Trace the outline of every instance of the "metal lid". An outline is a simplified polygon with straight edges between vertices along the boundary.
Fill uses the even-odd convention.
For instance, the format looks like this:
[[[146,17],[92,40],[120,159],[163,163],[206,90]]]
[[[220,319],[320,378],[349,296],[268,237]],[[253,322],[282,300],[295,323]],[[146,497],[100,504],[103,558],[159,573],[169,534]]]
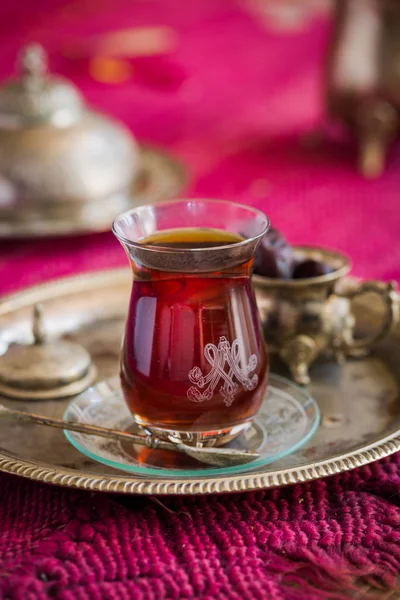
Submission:
[[[47,72],[47,55],[43,47],[38,44],[32,44],[23,48],[18,58],[17,65],[20,75],[9,80],[0,90],[0,114],[1,126],[10,127],[25,126],[39,122],[47,121],[57,126],[67,126],[74,122],[81,114],[84,109],[84,102],[78,89],[68,80],[58,76],[50,76]]]
[[[25,345],[19,344],[12,345],[0,359],[0,394],[14,398],[27,399],[55,399],[74,395],[83,391],[95,380],[96,370],[92,363],[89,353],[81,346],[72,342],[58,339],[53,341],[48,340],[43,329],[42,310],[40,305],[35,305],[34,310],[33,327],[34,343]]]
[[[116,214],[128,209],[132,204],[130,188],[139,168],[139,157],[138,148],[129,129],[119,122],[88,107],[83,101],[79,92],[71,82],[58,76],[51,76],[46,73],[46,54],[41,46],[34,45],[25,47],[20,56],[21,77],[9,81],[0,90],[0,223],[62,223],[68,221],[78,230],[90,230],[100,222],[111,223]]]

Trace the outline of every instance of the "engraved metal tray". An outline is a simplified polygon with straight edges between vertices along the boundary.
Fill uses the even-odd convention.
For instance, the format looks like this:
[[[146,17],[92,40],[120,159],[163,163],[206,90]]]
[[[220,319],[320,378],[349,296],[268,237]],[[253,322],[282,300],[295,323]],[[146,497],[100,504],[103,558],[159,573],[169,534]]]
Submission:
[[[130,193],[131,208],[143,204],[153,203],[177,197],[181,194],[187,182],[187,175],[185,167],[166,152],[156,147],[143,145],[139,147],[140,152],[139,167],[138,173],[132,183]],[[51,237],[65,235],[75,235],[96,232],[108,231],[112,224],[108,213],[104,219],[101,209],[97,212],[95,219],[92,210],[85,212],[78,218],[66,210],[65,215],[56,218],[52,217],[44,219],[41,212],[34,218],[18,221],[4,220],[0,219],[0,239],[28,237],[32,238]]]
[[[343,366],[321,360],[312,367],[310,391],[319,404],[322,416],[319,429],[313,438],[298,451],[274,463],[236,475],[181,477],[133,476],[95,462],[82,455],[69,444],[62,431],[6,420],[0,420],[0,470],[36,480],[74,488],[131,494],[198,494],[233,492],[280,486],[320,478],[361,466],[400,450],[400,327],[384,342],[377,346],[368,358],[349,361]],[[131,287],[131,274],[126,268],[59,280],[4,297],[0,302],[0,352],[4,352],[10,342],[31,342],[32,305],[37,302],[43,302],[46,329],[56,336],[63,335],[85,346],[94,358],[101,380],[117,374],[120,344]],[[382,309],[374,299],[368,296],[358,300],[354,307],[363,334],[379,324]],[[62,417],[69,400],[26,402],[1,399],[5,405],[41,414]],[[280,364],[273,364],[273,370],[287,376]]]

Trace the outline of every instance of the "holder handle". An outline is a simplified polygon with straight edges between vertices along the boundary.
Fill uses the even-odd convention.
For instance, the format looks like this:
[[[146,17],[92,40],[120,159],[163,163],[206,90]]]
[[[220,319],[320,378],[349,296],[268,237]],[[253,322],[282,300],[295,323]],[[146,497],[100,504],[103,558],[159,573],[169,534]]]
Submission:
[[[349,299],[368,293],[373,293],[380,297],[385,307],[385,317],[381,327],[374,333],[364,338],[357,340],[352,340],[347,349],[346,353],[351,356],[356,357],[364,356],[371,346],[383,339],[395,328],[399,321],[400,309],[400,297],[396,291],[397,285],[395,282],[384,283],[384,282],[371,280],[360,284],[357,288],[346,291],[334,292],[337,296]]]

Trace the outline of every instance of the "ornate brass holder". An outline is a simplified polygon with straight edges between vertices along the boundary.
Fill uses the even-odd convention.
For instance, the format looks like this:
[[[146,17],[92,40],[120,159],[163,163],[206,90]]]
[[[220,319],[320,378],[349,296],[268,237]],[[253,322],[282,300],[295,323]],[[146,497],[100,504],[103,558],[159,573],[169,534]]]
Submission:
[[[312,259],[320,261],[330,266],[334,271],[326,275],[304,279],[284,280],[253,276],[253,282],[265,336],[271,350],[278,353],[283,362],[287,364],[295,381],[303,385],[310,383],[309,368],[319,355],[324,353],[341,363],[348,356],[365,356],[373,344],[387,336],[399,320],[399,297],[395,291],[395,284],[376,281],[369,281],[356,285],[351,289],[344,289],[341,285],[342,279],[350,270],[350,263],[347,257],[339,253],[323,249],[308,247],[297,247],[294,254],[299,260]],[[362,339],[355,339],[355,319],[352,312],[350,300],[356,296],[369,293],[378,294],[385,306],[385,316],[380,328],[372,335]]]
[[[94,382],[97,373],[89,354],[82,346],[72,342],[58,339],[49,342],[44,331],[42,317],[42,308],[37,304],[34,308],[33,327],[34,344],[19,344],[11,345],[6,353],[0,359],[0,394],[12,398],[28,400],[56,399],[72,396],[83,391]]]

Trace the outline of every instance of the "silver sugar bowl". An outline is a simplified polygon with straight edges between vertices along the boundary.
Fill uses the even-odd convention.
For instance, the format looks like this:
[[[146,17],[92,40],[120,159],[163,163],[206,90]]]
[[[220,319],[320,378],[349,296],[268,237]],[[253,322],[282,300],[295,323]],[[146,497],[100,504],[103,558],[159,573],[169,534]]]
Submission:
[[[47,57],[43,48],[37,44],[24,47],[18,61],[20,75],[7,81],[0,89],[0,223],[16,224],[24,222],[24,231],[39,235],[44,222],[55,221],[54,234],[61,233],[65,222],[65,230],[90,230],[103,229],[108,226],[116,215],[130,207],[129,197],[132,181],[138,170],[139,154],[134,138],[125,126],[109,117],[91,110],[85,103],[78,89],[67,79],[47,74]]]

